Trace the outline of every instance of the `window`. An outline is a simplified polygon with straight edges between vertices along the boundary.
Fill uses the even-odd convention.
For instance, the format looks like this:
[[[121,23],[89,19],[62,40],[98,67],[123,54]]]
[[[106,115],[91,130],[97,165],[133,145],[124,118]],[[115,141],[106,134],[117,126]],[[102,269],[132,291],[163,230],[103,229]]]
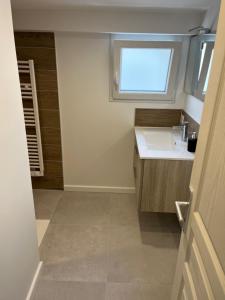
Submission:
[[[123,41],[116,40],[113,44],[114,71],[113,98],[115,99],[140,100],[175,100],[176,79],[177,79],[178,68],[180,56],[181,43],[177,42],[161,42]]]

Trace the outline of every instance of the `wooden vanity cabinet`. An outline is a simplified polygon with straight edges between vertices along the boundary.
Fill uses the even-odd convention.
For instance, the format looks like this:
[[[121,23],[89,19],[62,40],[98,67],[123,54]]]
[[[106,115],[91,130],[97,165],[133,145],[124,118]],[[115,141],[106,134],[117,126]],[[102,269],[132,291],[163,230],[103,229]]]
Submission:
[[[134,157],[134,170],[136,185],[136,190],[138,209],[145,212],[163,212],[172,213],[176,212],[175,201],[189,201],[189,186],[193,162],[194,161],[182,160],[152,159],[140,159],[138,153],[137,146],[135,146]]]
[[[135,144],[134,159],[134,169],[135,185],[136,189],[137,205],[138,209],[140,206],[140,202],[142,193],[143,175],[143,164],[144,160],[141,160],[139,156],[137,147]]]

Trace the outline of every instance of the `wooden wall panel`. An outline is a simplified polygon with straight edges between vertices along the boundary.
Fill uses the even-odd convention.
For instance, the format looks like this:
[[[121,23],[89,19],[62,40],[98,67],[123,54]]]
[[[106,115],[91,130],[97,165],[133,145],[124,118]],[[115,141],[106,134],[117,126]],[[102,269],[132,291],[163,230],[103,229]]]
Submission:
[[[40,91],[57,91],[58,87],[57,86],[57,75],[56,70],[44,70],[38,69],[40,70],[36,70],[36,80],[37,90]]]
[[[17,56],[20,57],[20,60],[26,60],[28,56],[33,58],[35,62],[35,69],[38,70],[56,70],[56,63],[55,50],[54,48],[40,47],[34,48],[36,47],[17,47]]]
[[[60,123],[59,111],[58,94],[57,79],[56,60],[54,34],[52,33],[24,32],[15,32],[15,41],[18,60],[23,60],[34,59],[39,109],[41,131],[44,162],[44,167],[45,169],[43,177],[32,177],[33,188],[54,189],[63,189],[63,180],[62,157]]]
[[[54,34],[54,33],[30,32],[16,32],[15,35],[15,39],[16,47],[42,47],[47,48],[45,47],[53,48],[55,47]]]
[[[38,91],[37,94],[39,105],[39,109],[52,109],[59,110],[58,96],[58,92],[56,91]]]
[[[179,109],[136,109],[135,112],[135,126],[152,127],[167,127],[176,126],[180,124],[180,120],[181,112],[184,116],[185,120],[189,122],[189,134],[190,134],[194,131],[198,133],[200,125],[189,115],[183,110]]]
[[[199,129],[200,125],[189,115],[184,111],[181,113],[183,113],[185,120],[189,122],[189,134],[190,134],[194,131],[198,133],[199,131]]]
[[[168,127],[175,126],[180,124],[180,118],[182,110],[178,109],[136,109],[135,112],[135,126],[152,127]]]

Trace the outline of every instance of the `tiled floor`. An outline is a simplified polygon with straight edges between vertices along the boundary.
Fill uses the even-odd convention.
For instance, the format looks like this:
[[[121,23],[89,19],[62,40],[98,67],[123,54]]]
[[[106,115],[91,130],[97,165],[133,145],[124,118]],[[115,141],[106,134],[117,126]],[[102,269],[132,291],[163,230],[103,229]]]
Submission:
[[[136,208],[135,196],[127,194],[93,193],[73,192],[41,191],[35,198],[36,215],[40,218],[50,216],[51,221],[40,248],[40,254],[44,264],[31,300],[146,300],[168,300],[175,268],[180,232],[176,216],[170,215],[145,213],[138,216]]]
[[[33,190],[34,202],[36,219],[51,219],[53,215],[57,205],[63,194],[63,191],[57,190],[43,190],[39,189],[41,190]]]
[[[38,241],[38,245],[39,247],[44,237],[48,227],[50,220],[63,193],[62,191],[46,190],[33,190],[34,201],[35,209],[36,221],[37,235]]]
[[[38,245],[39,247],[44,237],[48,227],[50,220],[36,219],[37,236],[38,240]]]

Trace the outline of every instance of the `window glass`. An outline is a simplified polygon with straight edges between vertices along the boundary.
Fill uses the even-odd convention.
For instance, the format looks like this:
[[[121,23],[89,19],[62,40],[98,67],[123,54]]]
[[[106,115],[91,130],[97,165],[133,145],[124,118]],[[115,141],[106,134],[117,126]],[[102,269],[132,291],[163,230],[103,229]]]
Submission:
[[[167,101],[174,102],[176,99],[176,95],[178,79],[178,74],[180,70],[180,60],[182,48],[182,41],[143,41],[121,40],[114,40],[112,44],[113,63],[112,74],[112,96],[113,100],[150,101]]]
[[[168,48],[162,48],[164,49],[156,48],[121,48],[120,61],[121,59],[120,68],[120,77],[119,88],[121,93],[125,92],[138,93],[165,93],[167,92],[171,61],[172,59],[173,50]]]

